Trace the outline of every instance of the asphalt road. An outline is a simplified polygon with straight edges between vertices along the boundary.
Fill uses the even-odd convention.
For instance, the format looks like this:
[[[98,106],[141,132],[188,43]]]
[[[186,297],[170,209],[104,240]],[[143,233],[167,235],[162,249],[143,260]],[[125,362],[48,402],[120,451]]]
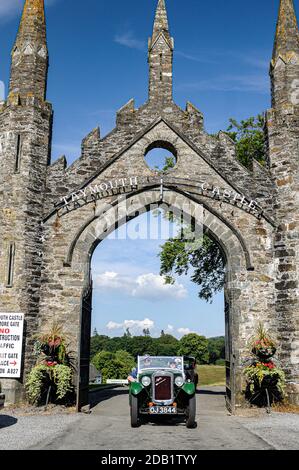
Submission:
[[[65,450],[170,450],[179,449],[183,450],[226,449],[299,449],[298,437],[299,427],[299,415],[275,413],[254,418],[230,416],[224,406],[224,394],[221,388],[206,388],[197,395],[197,417],[198,427],[194,429],[187,429],[183,423],[162,420],[159,422],[146,424],[133,430],[130,426],[129,411],[127,390],[121,388],[103,391],[98,395],[99,403],[93,407],[91,414],[72,414],[21,416],[8,416],[3,410],[0,414],[0,449],[32,449]]]

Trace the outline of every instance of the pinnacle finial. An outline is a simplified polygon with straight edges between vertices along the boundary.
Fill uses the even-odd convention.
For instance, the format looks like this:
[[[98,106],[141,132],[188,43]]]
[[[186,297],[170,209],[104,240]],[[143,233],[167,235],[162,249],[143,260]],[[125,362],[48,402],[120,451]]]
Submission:
[[[45,15],[44,0],[26,0],[24,6],[21,20],[17,37],[17,41],[23,41],[29,39],[34,40],[38,39],[42,41],[46,42],[46,26]]]
[[[12,52],[12,61],[10,83],[10,94],[19,95],[32,95],[45,99],[47,78],[48,62],[48,55],[46,35],[46,26],[44,0],[25,0],[23,11],[17,36]]]
[[[293,0],[280,0],[280,4],[278,20],[277,24],[275,41],[274,45],[272,61],[274,65],[280,56],[284,61],[287,61],[290,59],[294,53],[299,53],[299,33]]]
[[[165,2],[165,0],[158,0],[158,3],[156,11],[153,34],[155,35],[161,32],[161,31],[168,32],[169,32],[169,27],[168,23],[167,12]]]

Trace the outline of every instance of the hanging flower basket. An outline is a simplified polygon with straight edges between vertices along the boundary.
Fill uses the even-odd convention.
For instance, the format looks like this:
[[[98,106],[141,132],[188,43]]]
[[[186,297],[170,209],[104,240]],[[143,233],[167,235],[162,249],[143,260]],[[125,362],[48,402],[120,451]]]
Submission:
[[[257,330],[257,334],[252,338],[251,343],[251,350],[254,355],[262,362],[266,362],[274,356],[276,352],[276,345],[275,343],[261,323],[260,323]]]
[[[250,339],[249,346],[253,356],[250,364],[244,369],[244,373],[247,384],[245,393],[245,397],[253,404],[260,406],[266,406],[270,408],[271,404],[275,402],[280,401],[284,398],[285,378],[284,372],[277,365],[273,358],[277,349],[276,344],[262,324],[260,322],[255,335]]]
[[[252,348],[252,352],[261,362],[265,362],[272,358],[275,354],[276,352],[276,348],[273,343],[269,340],[262,340],[264,341],[257,340],[253,346]]]

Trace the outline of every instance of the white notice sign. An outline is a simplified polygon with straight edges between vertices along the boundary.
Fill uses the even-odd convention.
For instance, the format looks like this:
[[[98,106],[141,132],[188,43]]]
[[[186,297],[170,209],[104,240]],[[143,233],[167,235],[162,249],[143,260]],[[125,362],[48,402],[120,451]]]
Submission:
[[[24,314],[20,313],[0,313],[0,378],[20,378],[21,374],[22,345],[23,337]]]

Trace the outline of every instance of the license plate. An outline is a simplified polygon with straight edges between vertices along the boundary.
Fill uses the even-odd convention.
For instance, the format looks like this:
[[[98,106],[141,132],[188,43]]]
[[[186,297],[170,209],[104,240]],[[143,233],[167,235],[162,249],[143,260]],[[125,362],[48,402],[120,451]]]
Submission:
[[[149,409],[150,414],[166,414],[170,415],[177,414],[177,409],[176,407],[168,406],[154,406]]]

